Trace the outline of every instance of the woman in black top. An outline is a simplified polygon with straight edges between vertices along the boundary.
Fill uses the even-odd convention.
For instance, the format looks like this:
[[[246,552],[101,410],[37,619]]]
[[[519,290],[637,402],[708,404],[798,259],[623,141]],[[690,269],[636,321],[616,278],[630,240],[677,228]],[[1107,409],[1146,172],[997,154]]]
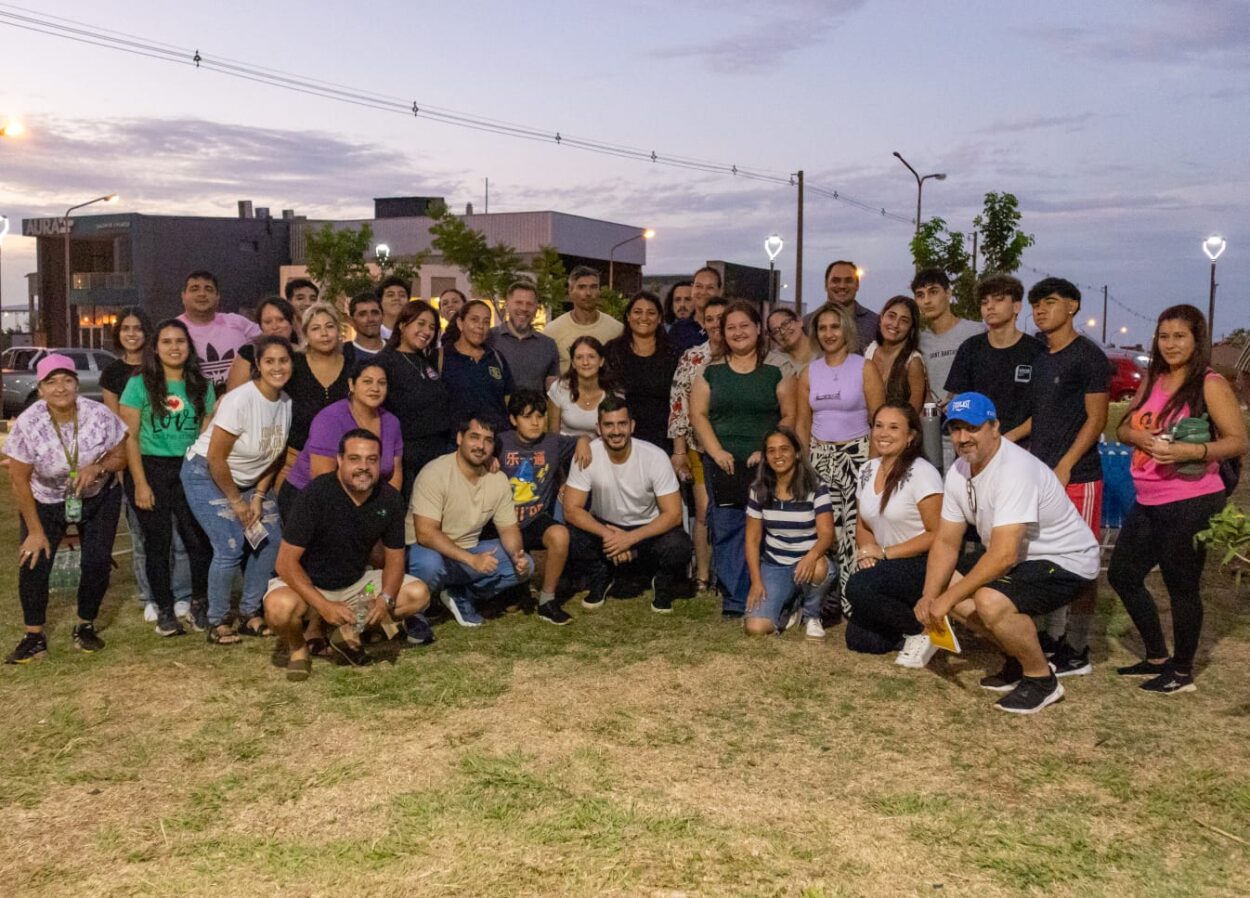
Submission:
[[[662,448],[667,456],[672,454],[672,440],[667,436],[671,388],[679,357],[662,325],[663,307],[659,297],[652,293],[643,291],[634,295],[627,305],[624,317],[625,331],[605,346],[607,366],[617,387],[623,391],[635,422],[634,436]]]
[[[302,324],[306,350],[294,356],[291,376],[284,390],[292,399],[292,418],[288,443],[288,464],[292,463],[306,442],[313,418],[326,406],[348,397],[348,387],[354,356],[343,344],[339,316],[335,308],[328,303],[316,302],[305,311]]]
[[[260,326],[262,336],[274,335],[282,337],[297,347],[299,342],[295,322],[296,313],[293,304],[277,294],[264,297],[256,308],[256,323]],[[251,381],[256,372],[255,365],[255,347],[250,341],[239,348],[228,374],[226,389],[228,391]]]
[[[142,363],[144,347],[152,335],[153,327],[151,320],[145,311],[137,307],[124,308],[119,314],[114,329],[114,343],[120,355],[101,372],[99,380],[103,402],[119,417],[119,399],[130,377],[138,373]]]
[[[399,419],[403,438],[403,496],[407,502],[417,475],[426,463],[450,450],[452,425],[449,393],[438,372],[436,351],[439,344],[439,314],[429,303],[419,300],[408,303],[399,314],[386,348],[375,357],[375,362],[385,368],[388,388],[384,407]]]

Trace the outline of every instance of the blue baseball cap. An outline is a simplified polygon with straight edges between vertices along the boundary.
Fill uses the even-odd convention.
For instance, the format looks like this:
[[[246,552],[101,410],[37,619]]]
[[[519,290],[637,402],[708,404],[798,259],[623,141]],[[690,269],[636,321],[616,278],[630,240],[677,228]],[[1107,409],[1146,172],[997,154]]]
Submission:
[[[985,395],[975,392],[966,392],[954,396],[947,405],[945,410],[947,418],[946,429],[949,430],[952,423],[958,421],[977,427],[990,420],[997,420],[997,411],[992,401]]]

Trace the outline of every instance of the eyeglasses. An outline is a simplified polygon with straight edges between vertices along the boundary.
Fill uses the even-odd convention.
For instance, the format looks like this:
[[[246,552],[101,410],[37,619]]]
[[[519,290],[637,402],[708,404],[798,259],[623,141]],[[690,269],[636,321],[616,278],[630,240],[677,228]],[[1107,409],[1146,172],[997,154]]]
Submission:
[[[791,331],[799,325],[795,319],[789,319],[783,323],[769,329],[769,334],[772,338],[776,339]]]
[[[968,504],[973,515],[975,515],[977,511],[977,506],[976,495],[971,476],[966,481],[966,492]]]

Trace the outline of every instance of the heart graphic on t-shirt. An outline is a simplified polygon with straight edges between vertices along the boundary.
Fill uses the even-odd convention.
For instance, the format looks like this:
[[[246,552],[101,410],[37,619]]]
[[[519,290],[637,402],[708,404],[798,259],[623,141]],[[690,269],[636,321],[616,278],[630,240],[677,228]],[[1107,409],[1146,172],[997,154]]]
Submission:
[[[185,407],[183,399],[175,395],[167,395],[163,404],[167,411],[173,414],[180,413]]]

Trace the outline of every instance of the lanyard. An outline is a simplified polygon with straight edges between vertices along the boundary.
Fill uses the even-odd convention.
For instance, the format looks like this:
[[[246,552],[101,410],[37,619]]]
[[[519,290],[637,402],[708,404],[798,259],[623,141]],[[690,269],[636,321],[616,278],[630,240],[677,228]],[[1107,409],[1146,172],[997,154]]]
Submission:
[[[53,429],[64,453],[69,469],[69,475],[72,480],[77,474],[79,455],[79,424],[78,411],[76,406],[73,421],[73,449],[72,453],[63,438],[59,426],[50,413]]]

